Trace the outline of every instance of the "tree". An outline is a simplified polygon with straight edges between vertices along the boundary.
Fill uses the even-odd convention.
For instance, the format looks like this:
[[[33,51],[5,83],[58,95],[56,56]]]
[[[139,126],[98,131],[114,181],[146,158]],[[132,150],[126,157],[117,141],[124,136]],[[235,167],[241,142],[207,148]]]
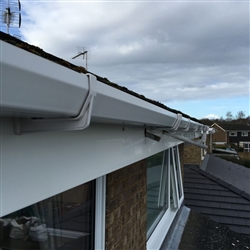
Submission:
[[[236,119],[244,119],[246,115],[245,114],[243,111],[239,111],[236,116]]]
[[[221,116],[219,120],[221,122],[225,121],[223,120],[225,119]]]
[[[233,120],[233,116],[231,111],[228,111],[226,114],[226,121],[232,121]]]

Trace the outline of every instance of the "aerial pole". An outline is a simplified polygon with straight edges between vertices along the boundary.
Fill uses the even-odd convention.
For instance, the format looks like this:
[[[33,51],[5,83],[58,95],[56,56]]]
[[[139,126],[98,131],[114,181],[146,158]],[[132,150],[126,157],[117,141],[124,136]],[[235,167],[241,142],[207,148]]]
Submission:
[[[7,34],[9,34],[9,30],[10,20],[10,13],[9,0],[8,1],[8,7],[6,9],[6,20],[7,28],[6,26],[7,30]]]
[[[1,21],[6,24],[6,31],[8,35],[11,27],[16,28],[16,27],[20,28],[21,24],[21,15],[20,10],[21,12],[21,7],[20,0],[0,0],[3,1],[2,6],[6,5],[5,6],[5,11],[3,11]]]
[[[85,48],[83,46],[82,48],[82,52],[80,51],[78,51],[78,54],[71,59],[74,59],[82,55],[83,56],[83,60],[86,54],[86,71],[88,68],[88,59],[87,54],[88,56],[88,51],[83,49]]]

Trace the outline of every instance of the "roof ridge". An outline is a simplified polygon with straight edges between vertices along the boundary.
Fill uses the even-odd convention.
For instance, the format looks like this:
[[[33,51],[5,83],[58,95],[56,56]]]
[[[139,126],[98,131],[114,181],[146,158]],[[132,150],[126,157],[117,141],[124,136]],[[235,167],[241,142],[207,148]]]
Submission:
[[[249,201],[250,201],[250,195],[236,187],[231,184],[230,184],[211,174],[201,169],[200,168],[199,166],[191,165],[187,165],[187,167],[196,172],[218,184],[228,189],[236,194]]]

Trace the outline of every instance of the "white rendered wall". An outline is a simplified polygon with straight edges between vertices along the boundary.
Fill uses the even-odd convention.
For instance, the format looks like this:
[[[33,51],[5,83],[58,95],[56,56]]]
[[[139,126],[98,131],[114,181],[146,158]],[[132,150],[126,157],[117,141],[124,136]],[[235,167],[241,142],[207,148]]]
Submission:
[[[13,126],[11,118],[1,118],[0,129],[0,196],[0,217],[47,198],[116,170],[180,143],[180,141],[165,135],[160,143],[144,137],[144,127],[124,128],[118,126],[91,124],[90,127],[83,131],[59,132],[41,132],[25,134],[18,136],[13,134]]]

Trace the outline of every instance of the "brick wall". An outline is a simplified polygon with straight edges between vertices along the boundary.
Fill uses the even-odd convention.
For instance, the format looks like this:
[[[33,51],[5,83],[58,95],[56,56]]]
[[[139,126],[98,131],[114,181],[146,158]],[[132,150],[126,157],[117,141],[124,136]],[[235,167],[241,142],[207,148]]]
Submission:
[[[146,209],[147,193],[146,187],[147,183],[147,175],[146,159],[138,162],[116,171],[107,175],[107,186],[106,209],[106,250],[121,250],[125,249],[130,250],[146,250],[146,227],[147,213]]]
[[[184,163],[187,164],[195,164],[200,165],[201,163],[201,148],[198,147],[190,144],[185,144],[184,149]]]
[[[215,142],[223,142],[227,143],[227,137],[226,132],[221,129],[220,127],[216,126],[214,126],[214,127],[216,131],[212,136],[212,141]]]

